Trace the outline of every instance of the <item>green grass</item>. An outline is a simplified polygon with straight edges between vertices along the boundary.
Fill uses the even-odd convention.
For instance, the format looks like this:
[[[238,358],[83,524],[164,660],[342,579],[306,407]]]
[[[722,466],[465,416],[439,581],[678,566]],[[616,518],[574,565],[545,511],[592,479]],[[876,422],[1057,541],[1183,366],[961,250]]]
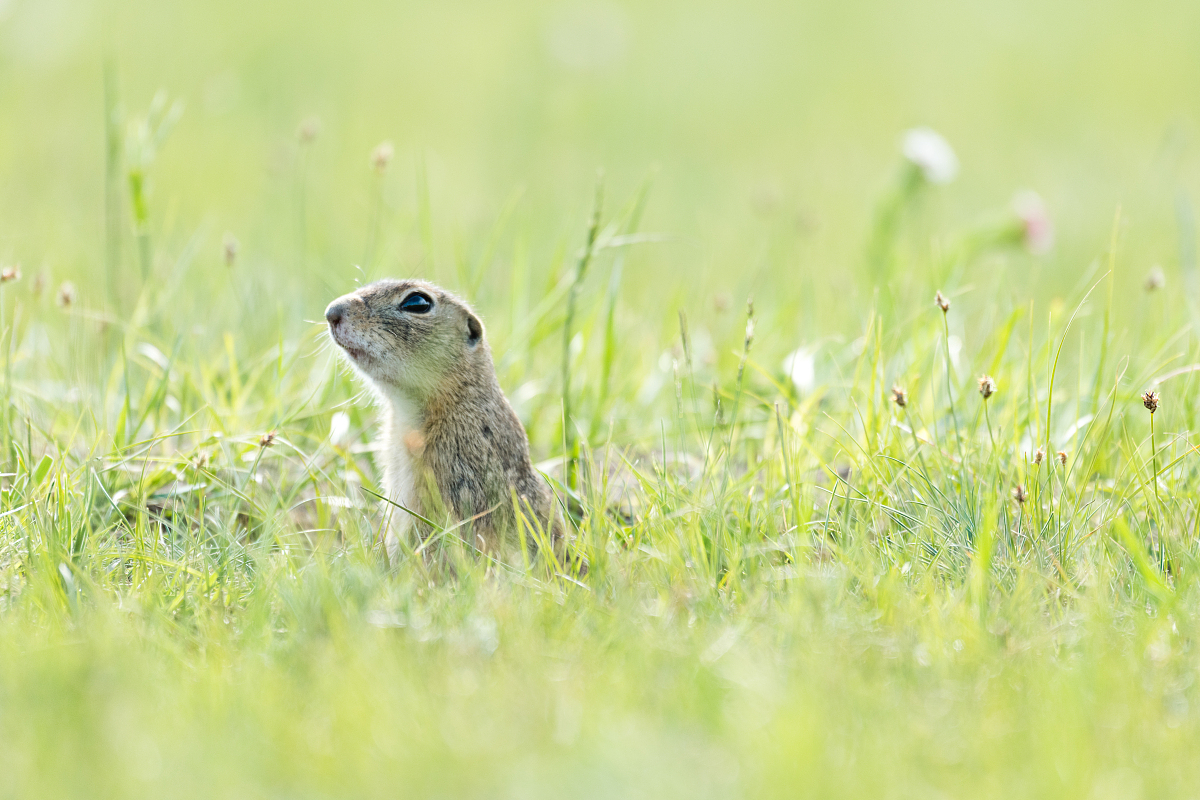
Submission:
[[[906,2],[586,5],[370,3],[296,11],[290,3],[45,2],[0,4],[0,265],[22,267],[0,295],[0,797],[324,798],[329,797],[1192,797],[1199,782],[1200,482],[1195,208],[1195,4],[1162,0],[1135,12],[1120,4]],[[320,313],[329,299],[384,274],[424,276],[465,294],[484,316],[502,382],[529,432],[535,459],[559,486],[576,484],[576,547],[590,562],[585,578],[513,551],[488,559],[446,542],[429,558],[385,559],[371,450],[375,409],[327,343]],[[962,175],[945,187],[925,184],[896,153],[901,132],[921,123],[944,132],[962,160]],[[1028,186],[1045,196],[1058,233],[1050,254],[1028,254],[1009,198]],[[369,160],[383,139],[396,148],[385,170]],[[782,365],[799,348],[813,379]],[[1165,273],[1165,290],[1142,288],[1153,265]],[[998,389],[984,404],[976,380],[987,373]],[[297,128],[315,113],[321,129],[303,142]],[[1141,392],[1161,393],[1152,426]]]

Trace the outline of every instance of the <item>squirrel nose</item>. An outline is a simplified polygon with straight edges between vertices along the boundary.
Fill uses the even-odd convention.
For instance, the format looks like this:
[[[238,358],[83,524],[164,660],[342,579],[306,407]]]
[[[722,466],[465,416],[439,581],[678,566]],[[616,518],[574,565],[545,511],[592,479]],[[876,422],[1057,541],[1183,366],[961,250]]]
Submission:
[[[347,304],[342,301],[336,301],[330,304],[325,313],[326,320],[331,327],[336,327],[339,322],[343,319]]]

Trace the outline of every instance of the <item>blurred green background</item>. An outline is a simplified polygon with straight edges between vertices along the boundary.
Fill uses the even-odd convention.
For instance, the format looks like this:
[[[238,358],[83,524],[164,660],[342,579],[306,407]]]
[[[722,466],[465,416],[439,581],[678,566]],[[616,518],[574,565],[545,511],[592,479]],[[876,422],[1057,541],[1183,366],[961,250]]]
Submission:
[[[921,123],[945,134],[964,164],[959,180],[931,198],[927,212],[941,227],[963,226],[1005,207],[1015,190],[1032,187],[1046,199],[1058,229],[1058,249],[1010,290],[1018,304],[1038,291],[1063,292],[1108,245],[1114,210],[1121,204],[1135,261],[1123,276],[1133,287],[1156,261],[1172,276],[1178,265],[1177,205],[1196,188],[1200,9],[1194,2],[955,2],[937,0],[817,2],[344,3],[3,0],[0,4],[0,256],[73,277],[86,295],[101,263],[104,229],[104,62],[110,60],[126,117],[143,111],[160,88],[187,105],[149,174],[157,259],[170,263],[199,232],[193,273],[219,271],[221,235],[228,229],[241,243],[240,269],[257,276],[255,303],[293,332],[352,281],[364,256],[373,190],[368,154],[383,139],[397,148],[386,179],[383,242],[370,274],[421,275],[456,285],[455,261],[479,258],[494,227],[498,239],[477,304],[503,309],[514,251],[527,252],[535,275],[548,273],[556,252],[580,243],[597,168],[604,168],[611,208],[626,201],[649,171],[656,175],[642,229],[669,234],[671,241],[636,249],[626,303],[639,311],[684,305],[705,316],[713,293],[758,294],[763,312],[794,319],[795,336],[858,327],[872,293],[859,268],[874,204],[893,178],[900,132]],[[300,173],[306,182],[309,258],[298,272],[295,204]],[[429,182],[432,249],[422,240],[418,196],[422,168]],[[296,142],[297,125],[314,114],[322,126],[306,157]],[[938,287],[921,275],[921,297]],[[198,305],[228,302],[205,292]],[[492,319],[494,335],[502,337],[506,322]]]
[[[1200,206],[1200,1],[942,0],[539,2],[0,0],[0,267],[22,264],[23,277],[0,290],[0,445],[0,796],[307,798],[414,795],[487,798],[779,796],[1135,798],[1194,792],[1200,736],[1195,532],[1200,482],[1188,433],[1200,426],[1195,377],[1195,209]],[[575,420],[589,446],[611,437],[643,469],[628,519],[600,497],[584,498],[579,540],[593,567],[585,582],[472,558],[433,576],[419,557],[387,565],[375,547],[380,511],[359,489],[377,479],[368,450],[376,413],[324,343],[323,307],[368,277],[420,275],[461,291],[484,314],[504,385],[543,460],[562,455],[563,290],[585,235],[598,169],[604,173],[606,223],[650,185],[638,245],[600,254],[583,285],[574,358]],[[959,154],[959,178],[908,197],[889,274],[871,268],[867,245],[904,173],[899,140],[912,126],[935,127]],[[1056,246],[1043,255],[1007,244],[967,252],[968,234],[1004,223],[1017,191],[1038,191],[1055,222]],[[185,110],[144,170],[146,223],[132,217],[129,142],[159,92]],[[625,259],[606,366],[606,294],[619,259]],[[1068,342],[1063,320],[1112,263],[1113,281],[1084,303]],[[1138,396],[1165,374],[1163,411],[1148,416]],[[784,355],[806,347],[808,378],[786,381]],[[744,300],[755,296],[755,349],[744,348]],[[973,389],[985,368],[1001,386],[988,406]],[[384,173],[371,167],[379,143],[395,146]],[[888,401],[893,380],[912,392],[905,409]],[[1156,264],[1169,291],[1141,290]],[[687,313],[691,351],[683,353],[677,311]],[[934,311],[935,289],[953,296],[948,316]],[[703,452],[700,472],[671,471]]]
[[[1200,4],[1192,0],[844,0],[840,2],[377,2],[0,0],[0,268],[20,263],[24,277],[0,291],[4,358],[0,524],[0,796],[396,797],[398,787],[443,797],[675,796],[977,797],[1183,797],[1197,784],[1197,473],[1189,431],[1197,429],[1195,219],[1200,200]],[[579,530],[592,567],[586,583],[471,559],[431,578],[421,558],[389,565],[379,556],[369,443],[376,413],[324,343],[322,308],[358,281],[385,275],[427,277],[464,293],[485,317],[503,385],[528,428],[538,461],[562,455],[562,291],[584,237],[599,168],[610,222],[651,182],[638,244],[598,256],[583,285],[572,370],[576,421],[591,445],[611,436],[645,471],[630,518],[588,496]],[[902,132],[925,124],[944,134],[962,161],[958,180],[908,197],[890,275],[871,269],[867,244],[903,174]],[[1010,220],[1013,194],[1028,188],[1046,199],[1057,245],[1040,256],[1011,245],[961,249],[964,234]],[[126,143],[159,92],[185,109],[145,170],[145,225],[132,218]],[[599,390],[608,285],[623,256],[608,395]],[[783,356],[801,347],[813,358],[809,383],[784,379]],[[704,453],[700,474],[660,469],[670,440],[682,460]],[[1137,396],[1175,369],[1155,418]],[[743,350],[747,296],[759,316],[753,351]],[[1001,386],[986,406],[973,383],[987,369]],[[386,140],[395,156],[381,174],[370,155]],[[905,409],[888,400],[893,380],[912,393]],[[1157,264],[1168,291],[1142,291]],[[936,289],[953,297],[950,315],[933,310]],[[1112,263],[1113,283],[1079,303]],[[686,312],[691,352],[681,351],[679,310]]]

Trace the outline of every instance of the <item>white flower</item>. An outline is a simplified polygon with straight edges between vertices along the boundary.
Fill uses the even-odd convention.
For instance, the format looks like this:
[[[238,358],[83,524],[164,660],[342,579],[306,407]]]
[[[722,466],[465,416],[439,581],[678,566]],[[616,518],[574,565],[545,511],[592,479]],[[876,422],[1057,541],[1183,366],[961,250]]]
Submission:
[[[349,431],[350,425],[350,419],[347,413],[343,412],[338,412],[333,415],[331,419],[329,439],[331,444],[336,446],[342,443]]]
[[[1032,254],[1044,254],[1053,247],[1055,239],[1054,227],[1043,200],[1036,192],[1026,190],[1017,193],[1012,202],[1013,211],[1022,223],[1024,231],[1024,245]]]
[[[904,157],[918,168],[929,183],[942,184],[952,182],[958,173],[959,164],[956,154],[944,137],[926,126],[908,130],[904,135],[901,151]]]
[[[788,355],[783,362],[783,370],[800,392],[809,392],[815,387],[815,365],[814,352],[811,348],[801,347]]]

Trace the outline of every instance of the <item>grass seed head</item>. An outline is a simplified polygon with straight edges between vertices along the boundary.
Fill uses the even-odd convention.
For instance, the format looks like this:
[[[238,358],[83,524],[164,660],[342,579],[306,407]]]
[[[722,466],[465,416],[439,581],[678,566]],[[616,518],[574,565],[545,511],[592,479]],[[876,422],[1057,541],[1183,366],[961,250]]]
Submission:
[[[1144,283],[1144,287],[1147,292],[1152,292],[1165,288],[1166,280],[1165,274],[1161,266],[1156,265],[1149,270]]]
[[[1061,466],[1066,466],[1068,456],[1065,451],[1057,451],[1057,458]]]
[[[892,401],[900,408],[905,408],[908,401],[907,392],[902,388],[895,384],[892,388]]]
[[[60,286],[57,295],[57,305],[62,308],[67,308],[74,304],[76,300],[76,290],[74,284],[69,281],[64,281]]]
[[[978,390],[984,400],[988,399],[996,392],[997,388],[996,382],[991,376],[983,375],[978,380]]]
[[[747,319],[745,331],[744,348],[748,351],[753,343],[755,328],[755,323],[753,297],[749,297],[747,301]]]
[[[260,448],[266,448],[272,446],[277,436],[277,432],[271,431],[262,435],[259,440],[259,444]]]
[[[319,118],[314,115],[308,117],[301,122],[297,130],[297,138],[300,143],[306,145],[312,143],[317,137],[321,130],[321,122]]]
[[[950,307],[950,301],[941,294],[940,290],[935,293],[935,304],[944,314],[947,313]]]
[[[1035,453],[1033,458],[1033,462],[1035,466],[1041,465],[1045,458],[1046,454],[1044,449],[1038,448]]]
[[[380,175],[384,173],[394,156],[394,149],[393,144],[389,141],[384,141],[375,147],[371,154],[370,164],[373,170]]]
[[[1012,491],[1013,498],[1019,505],[1023,505],[1028,500],[1028,495],[1024,486],[1019,483]]]
[[[21,278],[21,272],[19,264],[3,268],[0,272],[0,283],[6,283],[18,280]]]
[[[223,238],[222,249],[223,259],[227,267],[232,267],[236,260],[239,250],[239,242],[232,234],[227,232]]]
[[[1145,407],[1152,414],[1159,408],[1159,394],[1155,391],[1146,391],[1141,397],[1143,403]]]

